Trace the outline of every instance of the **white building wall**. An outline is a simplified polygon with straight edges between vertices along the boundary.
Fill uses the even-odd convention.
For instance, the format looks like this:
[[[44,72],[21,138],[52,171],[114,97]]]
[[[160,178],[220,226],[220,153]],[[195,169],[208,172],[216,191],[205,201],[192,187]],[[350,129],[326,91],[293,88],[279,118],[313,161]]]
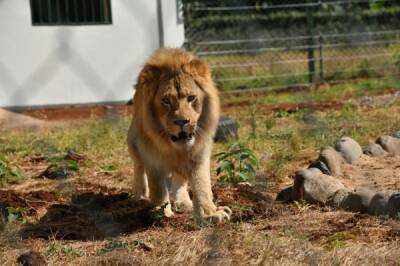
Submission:
[[[159,39],[157,11],[157,0],[111,0],[113,25],[83,26],[32,26],[29,0],[1,0],[0,5],[0,106],[23,106],[69,104],[122,101],[128,100],[133,94],[132,86],[145,60],[160,44]],[[181,46],[183,42],[183,25],[176,26],[176,13],[175,0],[162,0],[163,5],[164,39],[165,44],[169,46]],[[175,28],[172,20],[175,15]]]
[[[164,38],[164,46],[169,47],[181,47],[184,42],[185,37],[184,36],[184,26],[183,21],[179,24],[177,18],[178,18],[176,0],[168,1],[170,0],[164,1],[166,0],[160,0],[162,3],[162,10]]]

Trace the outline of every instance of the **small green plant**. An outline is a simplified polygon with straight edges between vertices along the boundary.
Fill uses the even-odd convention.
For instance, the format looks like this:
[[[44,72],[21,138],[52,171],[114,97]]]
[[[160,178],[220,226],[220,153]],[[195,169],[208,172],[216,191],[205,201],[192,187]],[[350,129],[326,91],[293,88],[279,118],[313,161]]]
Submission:
[[[62,245],[58,243],[51,243],[48,247],[45,254],[47,255],[45,256],[64,255],[65,255],[72,259],[86,255],[86,252],[83,250],[79,248],[74,248],[70,246],[64,245]]]
[[[347,245],[346,241],[352,238],[353,238],[353,236],[347,232],[338,232],[328,237],[326,244],[324,245],[324,249],[330,251],[337,249],[343,248],[347,246]]]
[[[23,177],[19,172],[18,170],[14,169],[11,165],[4,157],[0,156],[0,187],[3,187],[9,184],[13,184],[18,183],[23,179]]]
[[[7,219],[9,223],[16,222],[18,222],[22,224],[27,224],[27,222],[25,218],[23,218],[23,213],[27,211],[26,210],[25,208],[15,207],[17,208],[11,207],[7,207],[7,213],[8,211]]]
[[[127,249],[127,250],[131,251],[144,245],[144,242],[141,240],[126,241],[118,239],[109,239],[107,243],[102,248],[97,251],[98,254],[104,254],[112,251],[116,249]]]
[[[256,168],[258,165],[258,161],[252,150],[248,148],[243,144],[238,143],[234,143],[229,146],[227,150],[222,152],[215,155],[218,163],[217,174],[221,182],[226,182],[235,184],[241,182],[250,181],[255,178],[256,172]]]
[[[119,169],[118,168],[116,165],[112,164],[105,164],[107,165],[103,165],[99,167],[99,171],[98,171],[99,173],[110,174],[115,172]]]

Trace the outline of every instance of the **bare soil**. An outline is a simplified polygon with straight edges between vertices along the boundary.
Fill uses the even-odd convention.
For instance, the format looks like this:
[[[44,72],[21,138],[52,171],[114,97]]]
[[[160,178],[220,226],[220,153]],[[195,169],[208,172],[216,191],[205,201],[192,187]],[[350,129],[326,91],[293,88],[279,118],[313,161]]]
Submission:
[[[351,188],[362,187],[375,191],[390,190],[395,190],[400,191],[400,156],[387,155],[383,157],[370,157],[366,155],[362,155],[362,157],[353,164],[343,164],[343,176],[341,180],[346,186]]]

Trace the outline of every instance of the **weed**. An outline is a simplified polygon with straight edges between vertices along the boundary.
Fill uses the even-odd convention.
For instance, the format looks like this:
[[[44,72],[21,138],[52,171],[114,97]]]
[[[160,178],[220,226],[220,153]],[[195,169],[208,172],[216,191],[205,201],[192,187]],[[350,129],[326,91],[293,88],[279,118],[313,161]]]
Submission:
[[[23,214],[27,211],[26,210],[25,208],[15,207],[17,208],[11,207],[7,207],[7,213],[8,211],[7,220],[9,223],[18,222],[22,224],[27,224],[27,222],[25,218],[23,218]]]
[[[256,172],[256,168],[258,165],[258,161],[253,151],[248,148],[243,144],[238,143],[234,143],[229,146],[227,150],[219,153],[215,155],[218,163],[217,174],[221,182],[226,182],[235,184],[240,182],[251,181],[255,178]]]
[[[46,252],[46,256],[65,255],[70,258],[73,259],[79,257],[85,256],[87,252],[82,249],[78,248],[74,248],[70,246],[60,244],[55,242],[56,243],[51,243],[47,248]]]
[[[311,205],[311,204],[308,203],[302,200],[303,201],[294,201],[294,204],[296,207],[297,208],[301,211],[305,211],[309,209],[310,209]]]
[[[103,254],[114,251],[116,249],[126,249],[130,251],[131,251],[144,245],[144,242],[142,240],[138,240],[128,241],[117,239],[109,239],[106,244],[102,248],[97,251],[98,254]]]
[[[348,233],[344,232],[338,232],[328,237],[326,244],[323,246],[325,250],[331,251],[336,249],[343,248],[347,246],[346,240],[353,238],[351,237],[353,236]]]
[[[10,184],[16,184],[22,181],[24,178],[18,169],[13,168],[11,165],[4,157],[0,156],[0,187],[4,187]]]
[[[305,234],[300,232],[295,228],[293,227],[287,227],[289,228],[284,228],[280,234],[282,236],[284,236],[296,239],[302,240],[306,240],[308,239],[308,235]]]
[[[110,174],[115,172],[119,169],[118,168],[116,165],[112,164],[106,164],[108,165],[103,165],[99,167],[99,171],[98,171],[99,173]]]

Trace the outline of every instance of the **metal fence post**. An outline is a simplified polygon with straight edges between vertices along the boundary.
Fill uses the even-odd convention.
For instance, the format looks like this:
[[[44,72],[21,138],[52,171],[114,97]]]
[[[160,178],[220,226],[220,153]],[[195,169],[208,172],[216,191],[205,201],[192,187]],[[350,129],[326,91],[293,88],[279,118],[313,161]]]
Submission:
[[[308,61],[309,83],[313,83],[314,79],[315,67],[314,46],[314,38],[313,33],[314,31],[313,26],[314,28],[313,13],[313,0],[307,0],[306,15],[307,13],[307,26],[309,38],[308,45],[308,51],[307,55]]]
[[[323,63],[324,65],[323,58],[323,38],[321,34],[319,34],[319,39],[318,37],[319,43],[319,72],[320,78],[319,82],[324,82],[324,68]]]

